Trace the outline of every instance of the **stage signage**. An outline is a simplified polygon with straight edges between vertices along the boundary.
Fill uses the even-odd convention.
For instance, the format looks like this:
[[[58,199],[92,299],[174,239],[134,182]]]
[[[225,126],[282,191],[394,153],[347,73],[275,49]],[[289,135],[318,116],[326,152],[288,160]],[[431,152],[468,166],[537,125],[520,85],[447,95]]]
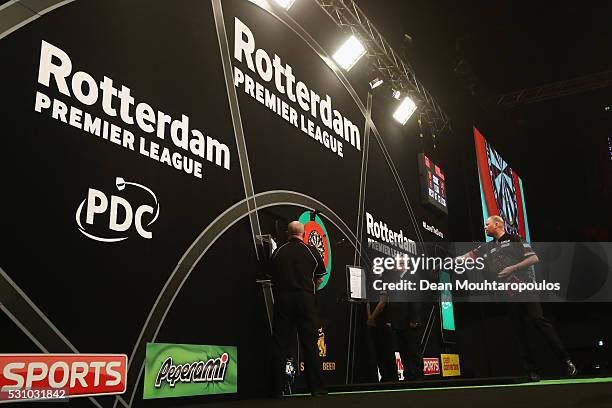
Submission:
[[[456,376],[460,376],[461,374],[460,367],[459,354],[441,354],[442,370],[442,377]]]
[[[319,356],[322,361],[321,367],[322,371],[336,371],[336,361],[325,360],[328,358],[328,347],[326,341],[326,336],[324,326],[321,326],[317,332],[317,347]],[[304,370],[304,362],[300,360],[300,371],[303,372]]]
[[[203,169],[202,162],[207,161],[230,170],[230,152],[227,146],[196,129],[190,127],[190,118],[183,113],[180,120],[175,119],[161,111],[157,111],[147,102],[135,101],[130,88],[120,83],[121,91],[114,87],[114,80],[106,76],[101,80],[84,71],[72,72],[74,67],[81,67],[80,62],[58,46],[42,40],[38,76],[38,83],[46,88],[36,92],[34,110],[68,126],[73,127],[88,135],[95,136],[100,142],[104,140],[177,170],[201,179]],[[97,116],[88,110],[77,107],[77,101],[84,106],[101,105],[105,116]],[[119,116],[116,108],[112,107],[114,95],[121,101]],[[120,118],[123,123],[120,127],[106,120]],[[164,139],[171,141],[167,147],[159,142]],[[50,92],[63,94],[55,99]],[[144,135],[156,133],[156,138]]]
[[[399,229],[399,232],[392,230],[385,222],[374,217],[371,213],[366,211],[365,216],[365,231],[368,237],[367,242],[368,248],[391,257],[398,255],[409,254],[416,255],[417,251],[416,242],[406,236],[402,229]]]
[[[147,199],[152,205],[138,203],[136,205],[120,195],[108,194],[95,188],[89,188],[85,198],[81,202],[76,211],[76,221],[78,229],[81,233],[91,239],[101,242],[117,242],[129,239],[129,230],[135,230],[140,237],[150,239],[154,236],[149,228],[157,219],[159,214],[159,204],[156,196],[151,189],[143,185],[125,180],[121,177],[115,177],[115,186],[118,192],[122,192],[127,186],[146,192]],[[105,237],[97,235],[90,230],[94,224],[96,217],[104,217],[108,211],[108,226],[105,225]],[[110,233],[117,236],[108,236]]]
[[[233,393],[237,393],[237,347],[227,346],[147,343],[143,398],[146,399]]]
[[[426,375],[439,375],[440,373],[440,362],[438,358],[423,358],[423,374]]]
[[[236,17],[234,21],[235,32],[234,37],[234,59],[247,69],[234,66],[234,83],[236,87],[298,129],[303,133],[318,142],[321,147],[332,152],[340,158],[344,157],[343,147],[345,142],[359,151],[361,150],[361,137],[359,128],[338,110],[334,109],[332,99],[329,95],[323,97],[296,76],[291,65],[282,61],[275,51],[269,52],[263,48],[257,48],[256,38],[249,26]],[[265,85],[274,78],[274,88]],[[255,73],[260,78],[254,77]]]
[[[434,226],[433,225],[429,225],[426,221],[422,221],[422,225],[423,229],[443,239],[444,237],[444,233]]]
[[[404,368],[402,360],[399,352],[396,351],[394,352],[395,356],[395,360],[398,377],[400,381],[405,379],[404,378],[403,374],[404,372]]]
[[[126,391],[127,363],[127,356],[123,354],[0,354],[0,388],[3,399],[17,399],[21,400],[30,399],[66,398],[101,395],[122,394]],[[15,392],[18,397],[4,396],[10,392]]]

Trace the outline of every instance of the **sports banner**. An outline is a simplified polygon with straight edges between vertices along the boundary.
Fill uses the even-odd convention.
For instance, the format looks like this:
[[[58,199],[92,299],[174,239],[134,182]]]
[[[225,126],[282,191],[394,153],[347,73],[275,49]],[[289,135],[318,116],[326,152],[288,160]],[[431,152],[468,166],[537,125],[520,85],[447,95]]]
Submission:
[[[122,394],[126,391],[127,356],[123,354],[0,354],[0,400],[22,400],[61,399],[77,397]]]
[[[434,357],[435,358],[423,358],[423,374],[426,375],[439,375],[440,373],[440,361],[439,359]]]

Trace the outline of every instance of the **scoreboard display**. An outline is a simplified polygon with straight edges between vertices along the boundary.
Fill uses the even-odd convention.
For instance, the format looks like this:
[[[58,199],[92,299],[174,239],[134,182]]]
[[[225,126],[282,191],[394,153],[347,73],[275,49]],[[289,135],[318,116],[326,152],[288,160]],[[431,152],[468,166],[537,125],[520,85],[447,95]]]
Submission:
[[[441,169],[423,153],[419,153],[418,158],[419,170],[421,182],[421,193],[423,203],[434,207],[446,214],[448,214],[446,191],[446,183],[445,176]]]

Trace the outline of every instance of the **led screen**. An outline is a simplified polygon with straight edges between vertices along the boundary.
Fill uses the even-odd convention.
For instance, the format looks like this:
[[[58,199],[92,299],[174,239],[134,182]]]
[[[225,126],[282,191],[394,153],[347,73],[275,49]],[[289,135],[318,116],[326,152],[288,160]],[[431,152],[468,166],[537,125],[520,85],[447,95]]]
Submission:
[[[421,152],[418,156],[419,170],[421,178],[421,193],[423,203],[434,207],[446,214],[448,214],[447,200],[446,195],[446,181],[445,176],[440,167],[433,162],[428,156]]]
[[[474,134],[483,216],[484,220],[493,215],[499,215],[505,220],[507,232],[517,234],[529,242],[530,239],[522,181],[518,175],[475,127]],[[485,238],[492,241],[491,237]]]

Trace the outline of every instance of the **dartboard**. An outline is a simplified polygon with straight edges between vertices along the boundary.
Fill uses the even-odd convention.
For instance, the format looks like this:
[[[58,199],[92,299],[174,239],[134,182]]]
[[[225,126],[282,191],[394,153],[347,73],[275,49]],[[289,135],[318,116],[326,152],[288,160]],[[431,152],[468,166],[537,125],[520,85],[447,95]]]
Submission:
[[[493,186],[494,194],[499,214],[506,222],[506,228],[508,232],[518,234],[519,230],[517,196],[515,186],[513,180],[513,175],[512,170],[499,154],[487,143],[486,147],[489,172]]]
[[[321,235],[318,230],[312,230],[309,234],[308,238],[308,242],[309,244],[314,246],[317,250],[321,256],[322,259],[326,258],[325,257],[325,244]]]
[[[314,221],[310,221],[305,224],[305,231],[304,242],[313,246],[316,248],[324,261],[326,268],[329,263],[329,245],[327,237],[321,225]]]
[[[313,215],[310,211],[307,211],[302,213],[298,219],[304,226],[304,243],[314,246],[321,256],[324,262],[325,269],[327,273],[324,278],[322,283],[318,290],[320,290],[324,288],[330,278],[332,271],[332,256],[331,247],[327,230],[321,218],[317,215]]]

